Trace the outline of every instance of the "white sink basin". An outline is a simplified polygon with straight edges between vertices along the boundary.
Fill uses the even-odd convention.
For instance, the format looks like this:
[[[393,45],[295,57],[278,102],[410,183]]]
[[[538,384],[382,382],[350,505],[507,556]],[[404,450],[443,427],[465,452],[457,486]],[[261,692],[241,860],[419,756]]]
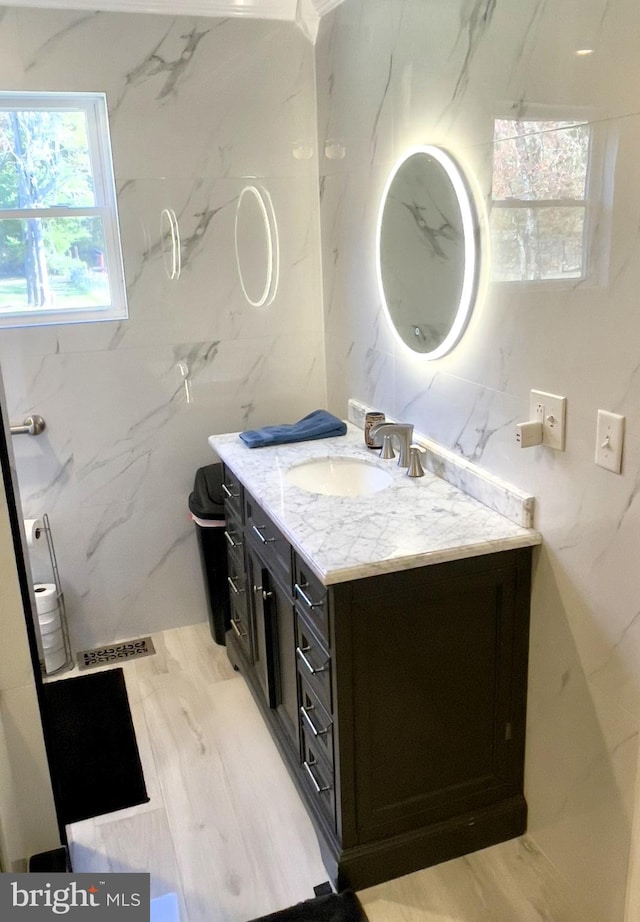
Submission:
[[[338,457],[331,457],[302,462],[291,467],[285,474],[286,480],[293,485],[312,493],[336,496],[354,496],[374,493],[383,490],[392,483],[392,475],[374,463],[359,459]]]

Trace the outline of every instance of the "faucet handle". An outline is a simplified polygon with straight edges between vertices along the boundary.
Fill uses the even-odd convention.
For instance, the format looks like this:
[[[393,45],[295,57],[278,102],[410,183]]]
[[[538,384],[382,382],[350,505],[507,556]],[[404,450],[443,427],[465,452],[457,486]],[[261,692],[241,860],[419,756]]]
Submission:
[[[391,440],[392,436],[391,433],[386,433],[383,438],[383,444],[382,448],[380,452],[380,457],[386,460],[395,458],[395,452],[393,448]]]
[[[412,444],[409,449],[409,454],[410,456],[407,474],[410,477],[423,477],[425,472],[422,464],[421,455],[425,455],[425,450],[420,445]]]

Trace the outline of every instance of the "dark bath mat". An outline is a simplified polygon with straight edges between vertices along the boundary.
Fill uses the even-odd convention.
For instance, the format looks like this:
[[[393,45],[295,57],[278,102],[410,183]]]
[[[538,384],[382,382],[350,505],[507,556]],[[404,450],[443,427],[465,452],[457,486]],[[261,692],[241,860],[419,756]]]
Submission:
[[[338,894],[334,893],[299,903],[287,909],[253,920],[253,922],[366,922],[366,917],[355,894],[348,890]]]
[[[149,801],[142,771],[122,668],[87,675],[44,684],[45,721],[55,796],[62,821],[67,824]]]

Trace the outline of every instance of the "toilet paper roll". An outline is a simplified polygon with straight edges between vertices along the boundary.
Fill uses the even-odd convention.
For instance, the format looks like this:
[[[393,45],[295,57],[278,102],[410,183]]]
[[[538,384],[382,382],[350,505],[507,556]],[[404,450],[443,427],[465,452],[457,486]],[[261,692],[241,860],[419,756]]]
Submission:
[[[42,521],[38,519],[24,519],[24,525],[28,547],[33,547],[37,542],[41,541],[44,534],[44,531]]]
[[[53,651],[45,651],[44,660],[46,673],[49,674],[56,671],[64,666],[66,662],[66,652],[63,645],[61,649]]]
[[[57,591],[56,585],[52,583],[36,583],[34,586],[34,591],[36,602],[36,610],[39,615],[53,610],[58,606]]]
[[[45,655],[45,656],[59,649],[64,646],[64,637],[61,628],[57,628],[59,629],[51,633],[45,634],[42,635],[42,645]]]
[[[61,623],[60,610],[57,608],[49,612],[38,615],[39,626],[41,635],[49,634],[61,628]]]

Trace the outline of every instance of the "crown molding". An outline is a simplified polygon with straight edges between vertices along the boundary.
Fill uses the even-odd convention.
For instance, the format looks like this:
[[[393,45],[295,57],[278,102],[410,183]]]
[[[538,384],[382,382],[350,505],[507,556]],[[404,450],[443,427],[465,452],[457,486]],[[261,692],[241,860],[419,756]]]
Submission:
[[[119,12],[226,18],[233,17],[294,22],[313,45],[316,41],[321,18],[341,4],[345,0],[13,0],[12,6],[48,9],[68,9],[78,11],[105,12]]]
[[[302,19],[308,22],[318,20],[339,5],[344,0],[12,0],[12,6],[23,7],[164,14],[169,15],[191,15],[209,17],[240,17],[282,20],[295,22]]]
[[[25,7],[142,13],[212,17],[239,17],[296,21],[297,0],[12,0],[12,6]]]

